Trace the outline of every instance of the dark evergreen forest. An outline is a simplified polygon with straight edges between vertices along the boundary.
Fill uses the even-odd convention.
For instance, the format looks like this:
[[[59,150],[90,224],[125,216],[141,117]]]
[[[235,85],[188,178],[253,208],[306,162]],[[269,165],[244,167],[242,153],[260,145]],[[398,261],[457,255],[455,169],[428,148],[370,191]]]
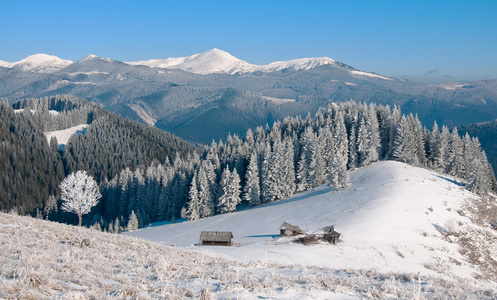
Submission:
[[[0,157],[2,168],[0,172],[2,180],[0,187],[0,210],[5,211],[16,210],[21,214],[31,213],[35,215],[43,212],[47,213],[47,206],[54,206],[52,196],[59,198],[58,186],[62,179],[73,171],[84,169],[99,182],[115,176],[126,167],[134,168],[151,164],[152,161],[165,161],[178,155],[184,158],[196,150],[194,146],[169,133],[124,119],[102,109],[97,105],[75,97],[63,95],[38,99],[26,99],[9,106],[6,100],[2,101],[0,109],[0,135],[2,139]],[[79,124],[89,124],[85,134],[73,136],[63,150],[59,150],[56,138],[48,142],[44,132],[65,129]]]

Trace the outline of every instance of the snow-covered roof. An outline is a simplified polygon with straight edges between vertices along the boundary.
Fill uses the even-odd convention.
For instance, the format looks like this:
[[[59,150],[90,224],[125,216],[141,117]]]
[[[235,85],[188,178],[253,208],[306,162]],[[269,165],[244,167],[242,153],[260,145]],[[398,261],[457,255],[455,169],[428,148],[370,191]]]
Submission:
[[[280,230],[291,230],[297,232],[301,232],[303,231],[299,228],[301,227],[295,226],[290,224],[285,221],[280,227]]]

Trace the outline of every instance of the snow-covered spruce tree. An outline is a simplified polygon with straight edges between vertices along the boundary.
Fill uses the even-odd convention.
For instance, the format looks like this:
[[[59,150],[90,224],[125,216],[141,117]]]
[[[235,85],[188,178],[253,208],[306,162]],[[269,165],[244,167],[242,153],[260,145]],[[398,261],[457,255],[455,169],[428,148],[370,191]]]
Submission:
[[[337,156],[335,156],[332,161],[332,163],[328,177],[328,181],[329,185],[337,190],[341,190],[346,188],[349,184],[349,176],[347,171],[347,167],[346,160]]]
[[[192,221],[196,220],[200,218],[200,206],[198,194],[197,181],[197,177],[195,173],[194,175],[191,184],[189,194],[189,198],[188,207],[186,212],[186,216],[187,214],[189,220]]]
[[[139,222],[137,217],[134,211],[132,211],[130,217],[129,215],[129,220],[127,225],[126,230],[129,231],[137,230],[139,227]]]
[[[227,165],[221,176],[220,189],[222,191],[220,196],[218,200],[217,211],[219,213],[223,213],[236,211],[236,206],[241,202],[240,195],[240,178],[235,169],[231,173]]]
[[[436,146],[435,159],[434,163],[435,169],[442,172],[447,173],[448,165],[448,156],[449,146],[450,132],[448,128],[444,125],[442,128],[441,134],[440,134],[438,142]]]
[[[243,199],[252,206],[255,206],[261,204],[260,193],[259,178],[259,174],[257,154],[256,155],[255,150],[251,155],[248,167],[246,173],[245,177],[246,181],[245,182]]]
[[[357,140],[356,135],[357,137],[356,130],[356,123],[352,123],[351,130],[349,140],[349,156],[348,169],[353,170],[359,166],[357,148]]]
[[[61,198],[63,201],[61,209],[68,212],[73,212],[77,214],[79,221],[78,226],[81,226],[82,222],[82,215],[87,214],[92,210],[90,209],[96,205],[101,197],[101,195],[96,181],[83,170],[80,170],[69,175],[60,183],[61,194]]]
[[[335,118],[335,128],[334,132],[335,146],[335,155],[333,158],[331,167],[329,172],[328,181],[329,185],[335,189],[340,190],[346,188],[349,184],[349,179],[347,170],[348,156],[347,154],[348,150],[348,143],[346,131],[343,116],[340,111]]]
[[[486,174],[484,166],[480,159],[474,157],[472,164],[468,177],[466,181],[466,189],[474,193],[483,194],[487,192],[486,187],[487,189],[486,180]]]
[[[214,215],[214,200],[213,189],[210,184],[207,174],[206,169],[210,163],[205,163],[200,166],[197,177],[198,187],[197,185],[198,191],[198,195],[200,206],[200,217],[208,217]]]
[[[397,131],[396,135],[394,139],[394,144],[393,157],[399,161],[413,165],[418,165],[418,158],[416,153],[417,147],[416,147],[414,134],[410,125],[408,118],[404,116],[402,116],[399,123],[397,127]]]

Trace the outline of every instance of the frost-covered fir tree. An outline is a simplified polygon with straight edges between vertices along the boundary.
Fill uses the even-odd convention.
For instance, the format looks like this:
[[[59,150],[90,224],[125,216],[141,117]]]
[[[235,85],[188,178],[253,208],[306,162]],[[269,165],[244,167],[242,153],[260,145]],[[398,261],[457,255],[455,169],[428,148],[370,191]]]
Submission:
[[[240,195],[240,179],[235,168],[232,173],[227,166],[223,172],[221,176],[220,189],[222,191],[220,196],[218,200],[217,211],[219,213],[223,213],[236,211],[236,206],[241,202]]]
[[[294,144],[292,138],[288,137],[284,139],[284,151],[281,164],[283,165],[282,172],[282,183],[283,187],[281,192],[283,198],[294,194],[296,188],[295,183],[295,174],[294,155],[295,157],[294,150]]]
[[[436,145],[434,165],[435,169],[440,171],[443,172],[447,172],[448,168],[448,155],[449,147],[450,133],[447,127],[447,126],[444,125],[440,134],[438,141]]]
[[[351,127],[351,131],[349,141],[349,156],[348,169],[353,170],[359,166],[357,148],[356,127],[356,123],[353,123]]]
[[[197,184],[197,180],[196,173],[193,177],[190,188],[189,197],[188,207],[186,213],[187,216],[190,221],[196,220],[200,218],[200,205],[199,201]]]
[[[213,188],[210,183],[210,181],[207,175],[205,168],[208,168],[208,164],[202,164],[198,172],[197,178],[198,186],[197,185],[198,191],[198,195],[200,207],[200,217],[208,217],[214,215],[214,201]]]
[[[348,155],[347,156],[348,148],[348,143],[346,131],[343,116],[340,111],[335,118],[335,128],[334,133],[335,145],[335,155],[333,159],[328,178],[328,182],[330,186],[338,190],[346,188],[349,184],[349,179],[347,171]]]
[[[397,127],[397,131],[396,135],[394,139],[394,144],[393,157],[398,160],[402,162],[408,163],[414,165],[418,165],[418,158],[416,152],[417,147],[416,146],[414,134],[410,125],[408,118],[403,115]]]
[[[254,151],[250,157],[249,164],[246,171],[245,180],[244,192],[243,199],[252,206],[255,206],[261,204],[260,194],[260,190],[259,179],[260,181],[259,172],[257,155]]]
[[[336,155],[333,159],[328,178],[329,185],[337,190],[342,190],[349,186],[349,176],[347,170],[347,166],[345,160],[341,159]]]
[[[467,179],[466,180],[466,189],[474,193],[480,194],[484,194],[488,192],[486,180],[486,171],[483,163],[478,158],[474,158],[472,162],[471,168]]]
[[[83,170],[80,170],[69,175],[60,183],[62,205],[61,209],[68,212],[73,212],[77,214],[79,221],[78,225],[81,226],[82,220],[82,215],[88,214],[94,206],[98,204],[98,201],[102,196],[95,180]]]
[[[133,231],[138,229],[139,227],[139,222],[137,216],[134,211],[132,211],[130,216],[129,217],[128,223],[126,229],[128,231]]]

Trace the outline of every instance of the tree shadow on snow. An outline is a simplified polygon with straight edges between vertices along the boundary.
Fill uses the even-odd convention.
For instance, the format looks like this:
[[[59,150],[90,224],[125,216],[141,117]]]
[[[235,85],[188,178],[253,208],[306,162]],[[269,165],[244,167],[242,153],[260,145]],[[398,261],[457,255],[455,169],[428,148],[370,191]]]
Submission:
[[[438,175],[435,176],[441,179],[445,180],[458,186],[462,186],[462,183],[459,182],[444,176]]]

